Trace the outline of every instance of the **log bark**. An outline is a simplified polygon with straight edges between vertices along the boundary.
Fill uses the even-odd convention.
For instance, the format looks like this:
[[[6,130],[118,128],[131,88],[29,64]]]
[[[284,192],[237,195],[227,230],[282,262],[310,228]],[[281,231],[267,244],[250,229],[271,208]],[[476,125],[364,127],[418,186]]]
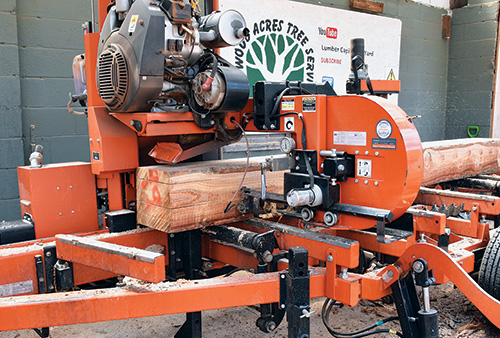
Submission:
[[[462,139],[427,142],[423,143],[424,172],[422,186],[427,186],[447,181],[483,174],[488,174],[500,172],[500,139],[470,138],[472,139]]]
[[[229,212],[224,213],[224,209],[237,190],[242,180],[246,164],[246,159],[230,159],[232,160],[211,161],[181,164],[173,166],[160,165],[137,168],[137,223],[165,232],[176,232],[199,228],[215,224],[221,224],[235,221],[244,218],[234,206]],[[261,183],[260,164],[266,160],[261,157],[251,159],[246,177],[242,185],[260,190]],[[278,172],[267,172],[266,177],[268,192],[283,193],[283,171]],[[241,192],[238,192],[233,202],[238,203],[241,199]]]

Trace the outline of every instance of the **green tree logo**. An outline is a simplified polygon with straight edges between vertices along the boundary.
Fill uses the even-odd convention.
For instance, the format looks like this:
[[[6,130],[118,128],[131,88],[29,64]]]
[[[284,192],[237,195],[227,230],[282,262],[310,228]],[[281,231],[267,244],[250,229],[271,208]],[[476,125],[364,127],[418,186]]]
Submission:
[[[297,42],[291,38],[280,34],[272,33],[272,34],[260,36],[251,44],[246,54],[247,68],[247,75],[251,83],[264,80],[271,81],[304,81],[304,53]]]

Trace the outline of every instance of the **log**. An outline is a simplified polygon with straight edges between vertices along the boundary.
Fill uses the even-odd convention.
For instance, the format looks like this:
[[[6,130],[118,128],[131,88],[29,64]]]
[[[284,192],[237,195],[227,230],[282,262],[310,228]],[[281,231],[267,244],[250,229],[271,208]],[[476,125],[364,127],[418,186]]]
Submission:
[[[230,223],[245,218],[233,207],[228,213],[224,213],[225,207],[240,185],[246,165],[246,159],[225,160],[178,164],[174,166],[158,165],[138,168],[136,173],[137,179],[137,220],[139,224],[165,232],[176,232],[205,227],[210,225]],[[500,140],[492,139],[458,139],[423,143],[424,173],[422,185],[427,186],[446,181],[484,174],[488,174],[500,172]],[[260,191],[260,163],[265,162],[265,157],[251,159],[247,175],[243,185]],[[268,192],[283,193],[283,171],[266,173]],[[242,199],[239,191],[233,203],[237,203]]]
[[[483,174],[490,174],[500,172],[500,139],[470,138],[472,139],[460,139],[429,142],[422,143],[423,149],[424,171],[422,186],[427,186],[447,181]]]
[[[245,218],[234,207],[228,212],[224,214],[224,209],[237,190],[242,180],[246,164],[246,159],[232,159],[230,160],[211,161],[179,164],[174,166],[158,165],[138,168],[136,172],[137,180],[137,222],[142,225],[169,233],[201,228],[211,225],[229,223]],[[265,157],[251,158],[247,174],[242,186],[260,190],[261,184],[260,163],[265,162]],[[283,193],[283,171],[266,173],[267,188],[269,192]],[[241,192],[238,192],[233,202],[238,203],[241,199]]]

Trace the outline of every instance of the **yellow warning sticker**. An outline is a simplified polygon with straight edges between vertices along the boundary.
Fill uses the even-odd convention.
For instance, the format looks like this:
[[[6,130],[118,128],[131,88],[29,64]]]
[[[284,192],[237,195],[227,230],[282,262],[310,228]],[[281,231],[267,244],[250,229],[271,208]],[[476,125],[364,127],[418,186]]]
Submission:
[[[316,97],[303,97],[302,102],[302,111],[305,112],[315,112],[316,110]]]
[[[281,110],[285,111],[285,110],[289,111],[291,110],[295,110],[295,100],[293,99],[282,99],[281,104]]]
[[[391,69],[388,76],[387,80],[396,80],[396,79],[393,69]]]
[[[128,30],[129,33],[131,33],[135,32],[136,27],[138,19],[138,15],[133,15],[131,18]]]

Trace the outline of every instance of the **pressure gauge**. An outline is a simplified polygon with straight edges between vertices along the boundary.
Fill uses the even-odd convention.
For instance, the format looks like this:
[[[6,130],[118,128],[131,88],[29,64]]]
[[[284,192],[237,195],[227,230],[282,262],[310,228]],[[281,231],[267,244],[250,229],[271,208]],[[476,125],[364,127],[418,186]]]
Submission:
[[[285,137],[281,139],[280,144],[280,150],[285,154],[290,154],[296,147],[296,143],[294,139],[289,137]]]

